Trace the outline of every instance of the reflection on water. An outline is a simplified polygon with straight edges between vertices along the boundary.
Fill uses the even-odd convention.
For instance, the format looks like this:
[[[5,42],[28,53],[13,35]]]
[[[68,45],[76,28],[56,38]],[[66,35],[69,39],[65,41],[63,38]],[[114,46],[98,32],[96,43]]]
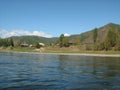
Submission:
[[[109,57],[98,57],[86,56],[58,55],[41,55],[17,53],[0,53],[0,89],[11,90],[120,90],[120,58],[116,57],[115,58]]]

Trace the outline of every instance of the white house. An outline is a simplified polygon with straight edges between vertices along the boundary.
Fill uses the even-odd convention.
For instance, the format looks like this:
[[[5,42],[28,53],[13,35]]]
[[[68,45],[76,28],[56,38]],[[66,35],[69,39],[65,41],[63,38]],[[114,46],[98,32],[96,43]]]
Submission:
[[[43,43],[39,43],[40,46],[44,47],[46,45]]]

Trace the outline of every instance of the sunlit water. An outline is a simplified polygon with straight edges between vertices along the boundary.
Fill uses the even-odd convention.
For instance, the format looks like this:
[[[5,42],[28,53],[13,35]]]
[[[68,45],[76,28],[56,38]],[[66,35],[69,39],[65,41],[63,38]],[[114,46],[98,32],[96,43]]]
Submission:
[[[120,90],[120,58],[118,57],[113,58],[109,57],[101,57],[83,56],[78,56],[72,55],[74,56],[68,55],[46,55],[18,53],[0,53],[0,90]]]

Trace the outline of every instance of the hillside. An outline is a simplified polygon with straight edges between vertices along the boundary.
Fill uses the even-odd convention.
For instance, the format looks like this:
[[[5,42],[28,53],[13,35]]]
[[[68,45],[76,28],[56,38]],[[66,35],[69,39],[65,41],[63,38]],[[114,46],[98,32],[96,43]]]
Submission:
[[[104,41],[107,34],[109,30],[116,30],[120,31],[120,25],[112,23],[110,23],[106,25],[96,29],[98,29],[98,34],[97,41],[99,42],[103,42]],[[79,38],[81,43],[86,44],[93,44],[93,30],[95,29],[91,30],[87,32],[80,34],[76,35],[72,35],[70,36],[70,40],[74,42],[76,38]]]
[[[8,38],[8,39],[12,38],[14,42],[15,45],[18,45],[22,43],[32,44],[38,42],[44,43],[50,45],[48,44],[55,43],[57,40],[57,38],[48,38],[36,36],[15,36]]]
[[[59,38],[60,37],[52,38],[48,38],[36,36],[15,36],[8,38],[8,39],[12,38],[14,42],[15,45],[20,45],[22,43],[33,44],[37,42],[45,43],[46,45],[50,45],[52,43],[56,43],[56,42]],[[69,42],[75,43],[77,42],[81,42],[79,43],[84,44],[93,45],[94,41],[93,43],[93,33],[94,29],[87,32],[85,32],[81,34],[76,35],[72,35],[67,38],[69,38]],[[110,23],[101,27],[97,28],[97,33],[98,33],[97,37],[97,41],[99,44],[103,42],[105,39],[107,35],[109,30],[113,30],[111,31],[116,30],[118,30],[120,33],[120,25],[112,23]]]

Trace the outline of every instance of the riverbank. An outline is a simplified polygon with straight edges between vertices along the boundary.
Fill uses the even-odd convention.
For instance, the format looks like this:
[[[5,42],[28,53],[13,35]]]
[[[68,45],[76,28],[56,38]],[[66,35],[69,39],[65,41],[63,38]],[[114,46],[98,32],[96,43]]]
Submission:
[[[42,53],[40,54],[44,54],[47,55],[45,54],[52,55],[71,55],[84,56],[89,56],[102,57],[120,57],[120,55],[118,54],[108,54],[110,55],[106,54],[91,54],[79,53]]]
[[[68,55],[81,56],[88,56],[101,57],[120,57],[120,54],[97,54],[93,53],[95,54],[89,53],[48,53],[34,52],[20,52],[12,51],[14,52],[8,51],[4,51],[6,52],[1,51],[3,52],[0,51],[0,53],[21,53],[28,54],[32,54],[45,55]]]
[[[44,55],[48,54],[51,55],[49,54],[54,55],[52,54],[57,55],[74,55],[85,56],[89,56],[104,57],[120,57],[120,51],[73,51],[69,49],[64,48],[62,49],[57,49],[59,48],[55,49],[57,48],[51,49],[44,48],[40,49],[35,50],[37,49],[36,48],[32,48],[26,47],[22,48],[20,47],[18,47],[16,48],[11,49],[11,48],[0,49],[0,52],[8,52],[17,53],[21,53],[36,54],[46,54]]]

